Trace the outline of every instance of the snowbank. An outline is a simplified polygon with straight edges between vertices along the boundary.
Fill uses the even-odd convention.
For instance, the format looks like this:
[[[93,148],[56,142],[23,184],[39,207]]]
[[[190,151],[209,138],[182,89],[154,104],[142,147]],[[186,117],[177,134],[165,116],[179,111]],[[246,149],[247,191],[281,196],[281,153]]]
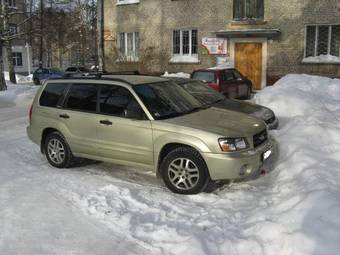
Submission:
[[[33,75],[32,74],[27,76],[22,75],[18,74],[16,74],[16,77],[17,83],[28,83],[32,82]],[[9,72],[4,72],[6,82],[7,81],[9,81]]]
[[[166,77],[173,77],[186,78],[190,78],[190,74],[182,72],[174,73],[168,73],[167,71],[161,76]]]
[[[105,164],[90,164],[70,169],[57,169],[50,167],[35,145],[28,141],[25,130],[29,100],[22,100],[27,106],[0,108],[0,143],[0,227],[0,250],[5,254],[112,254],[112,250],[117,254],[181,254],[192,255],[214,254],[242,255],[261,254],[302,255],[339,254],[340,244],[340,122],[340,80],[303,75],[288,75],[279,81],[276,85],[265,89],[256,95],[256,101],[274,109],[281,122],[280,129],[272,133],[280,144],[280,156],[278,164],[273,172],[255,181],[235,184],[214,191],[193,196],[172,195],[155,177],[122,167]],[[15,95],[23,95],[27,98],[33,97],[34,91],[29,93],[16,91]],[[11,88],[5,92],[0,92],[0,102],[11,92]]]

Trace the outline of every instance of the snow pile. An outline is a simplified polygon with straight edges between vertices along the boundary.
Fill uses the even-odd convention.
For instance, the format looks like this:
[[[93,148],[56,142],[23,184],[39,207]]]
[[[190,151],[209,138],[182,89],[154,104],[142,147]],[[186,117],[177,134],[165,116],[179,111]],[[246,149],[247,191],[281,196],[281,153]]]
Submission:
[[[280,156],[275,170],[262,178],[246,183],[238,183],[218,189],[212,192],[191,196],[172,195],[155,177],[128,168],[104,164],[86,164],[70,169],[57,169],[50,167],[35,145],[28,141],[25,132],[27,117],[28,100],[20,100],[20,105],[0,109],[0,129],[6,132],[0,132],[0,227],[0,250],[5,254],[112,254],[112,250],[117,254],[182,254],[193,255],[213,254],[244,255],[259,254],[300,255],[339,254],[340,244],[340,121],[340,80],[303,75],[288,75],[279,81],[276,85],[265,89],[256,95],[256,101],[272,108],[280,118],[281,128],[273,133],[280,145]],[[11,93],[22,95],[27,99],[33,97],[33,89],[30,94],[23,91],[13,92],[11,86],[8,92],[0,92],[0,102]]]
[[[302,63],[339,63],[340,65],[340,58],[339,56],[327,55],[320,55],[318,56],[303,58]]]
[[[167,71],[161,76],[166,77],[173,77],[186,78],[190,78],[190,74],[182,72],[174,73],[168,73]]]
[[[32,74],[27,76],[22,75],[18,74],[16,74],[16,77],[17,83],[27,83],[32,82],[33,75]],[[4,72],[6,82],[7,81],[9,81],[9,72]]]

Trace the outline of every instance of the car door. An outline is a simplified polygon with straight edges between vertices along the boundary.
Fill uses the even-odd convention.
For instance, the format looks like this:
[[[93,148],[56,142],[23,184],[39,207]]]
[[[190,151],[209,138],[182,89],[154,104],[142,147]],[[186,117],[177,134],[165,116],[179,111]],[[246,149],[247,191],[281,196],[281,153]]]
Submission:
[[[223,94],[228,97],[233,98],[237,97],[237,86],[235,82],[235,78],[233,74],[232,70],[228,69],[220,71],[222,72],[223,81],[222,90],[222,92]]]
[[[119,162],[132,165],[137,164],[147,166],[152,166],[154,161],[153,158],[153,151],[152,130],[150,121],[146,118],[142,109],[130,91],[125,87],[113,85],[102,85],[99,94],[99,120],[97,124],[97,133],[99,144],[99,150],[102,157],[109,158],[119,163]]]
[[[89,83],[71,83],[66,97],[64,100],[63,107],[59,109],[58,116],[64,131],[63,134],[68,142],[73,152],[90,155],[95,155],[97,150],[96,143],[97,138],[96,133],[97,117],[96,113],[98,85]]]

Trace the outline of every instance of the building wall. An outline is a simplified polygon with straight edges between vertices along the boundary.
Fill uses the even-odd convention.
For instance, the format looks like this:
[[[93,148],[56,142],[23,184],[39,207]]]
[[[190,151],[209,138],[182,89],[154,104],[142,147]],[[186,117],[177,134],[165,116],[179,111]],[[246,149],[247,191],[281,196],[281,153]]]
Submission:
[[[340,4],[338,0],[289,0],[285,1],[279,0],[265,0],[264,21],[258,24],[251,24],[233,21],[233,0],[216,0],[212,1],[196,0],[179,0],[175,1],[165,0],[140,0],[140,4],[124,5],[116,5],[116,0],[104,0],[104,42],[105,64],[106,70],[112,71],[123,70],[137,70],[152,72],[162,72],[166,71],[173,72],[181,71],[190,72],[194,69],[212,66],[216,64],[216,57],[208,55],[204,47],[199,47],[199,64],[175,64],[169,63],[171,52],[171,43],[172,33],[174,29],[193,28],[198,29],[198,43],[200,44],[202,37],[215,37],[215,31],[230,29],[277,28],[281,30],[281,36],[267,41],[267,67],[268,83],[287,73],[305,73],[332,76],[340,76],[340,65],[332,64],[301,64],[304,54],[305,24],[340,24]],[[118,32],[140,32],[141,53],[145,55],[138,63],[118,63],[116,52],[116,38]]]

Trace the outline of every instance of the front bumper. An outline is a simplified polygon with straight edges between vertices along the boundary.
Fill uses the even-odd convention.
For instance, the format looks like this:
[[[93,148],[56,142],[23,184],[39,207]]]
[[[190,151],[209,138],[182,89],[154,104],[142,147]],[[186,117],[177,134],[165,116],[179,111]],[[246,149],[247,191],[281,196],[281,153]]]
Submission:
[[[203,157],[208,167],[210,176],[212,180],[236,180],[251,179],[255,177],[260,175],[261,171],[264,170],[268,172],[272,171],[276,162],[278,158],[278,145],[276,141],[271,137],[266,143],[262,145],[254,151],[238,152],[228,154],[218,153],[203,153]],[[265,152],[270,150],[271,152],[270,156],[263,161],[263,156]]]

